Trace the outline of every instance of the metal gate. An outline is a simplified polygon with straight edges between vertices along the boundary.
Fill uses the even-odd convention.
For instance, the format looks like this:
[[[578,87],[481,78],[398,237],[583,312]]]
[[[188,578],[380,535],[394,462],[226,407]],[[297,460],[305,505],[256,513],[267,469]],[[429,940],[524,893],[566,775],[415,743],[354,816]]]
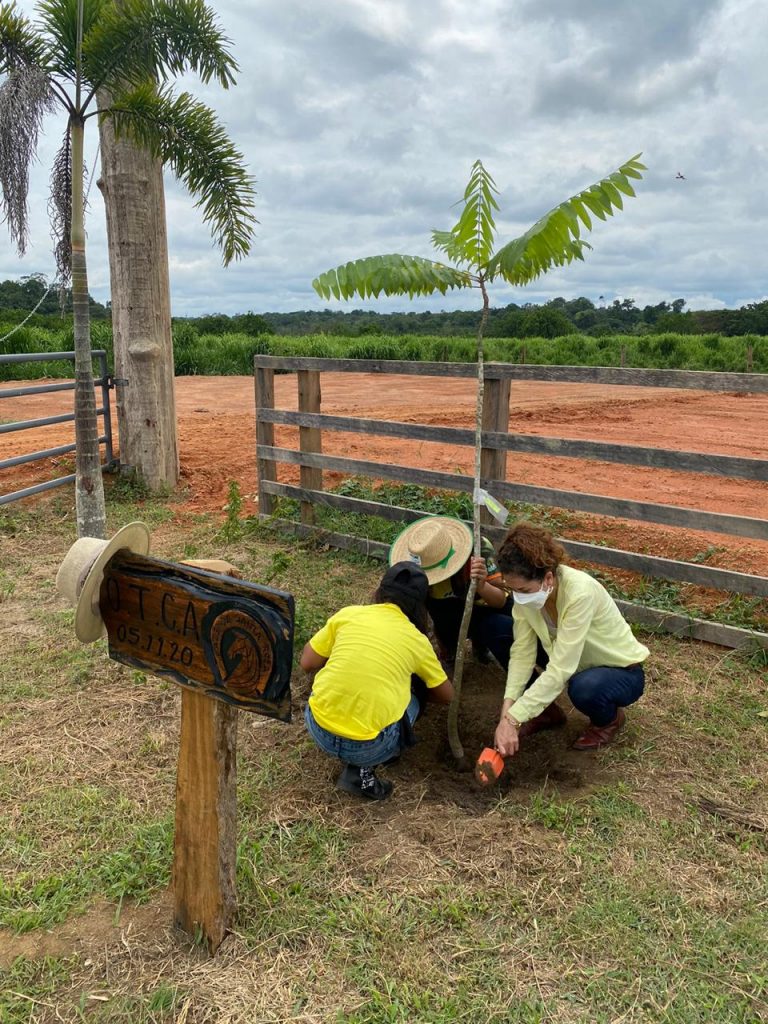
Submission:
[[[99,443],[105,446],[102,470],[112,470],[116,463],[113,452],[110,406],[110,390],[114,385],[113,377],[109,376],[105,350],[92,350],[93,359],[98,360],[99,375],[94,381],[94,386],[101,389],[101,405],[96,411],[103,419],[103,432],[99,438]],[[0,460],[0,470],[69,453],[76,449],[75,442]],[[20,387],[0,387],[0,399],[20,397],[75,389],[74,380],[52,384],[44,384]],[[0,506],[5,504],[73,482],[76,474],[69,474],[56,479],[36,484],[5,494],[0,494]],[[74,412],[52,416],[0,424],[0,434],[7,434],[27,429],[65,422],[74,422],[75,416]],[[66,360],[74,363],[75,352],[44,352],[46,353],[0,354],[0,364]]]

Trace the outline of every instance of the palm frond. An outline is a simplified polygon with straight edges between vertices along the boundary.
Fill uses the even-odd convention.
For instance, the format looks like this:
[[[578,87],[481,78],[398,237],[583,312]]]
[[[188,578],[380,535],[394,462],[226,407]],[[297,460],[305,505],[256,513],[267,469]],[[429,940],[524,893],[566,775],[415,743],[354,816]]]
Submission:
[[[419,257],[391,254],[365,258],[349,262],[318,276],[312,283],[314,289],[323,298],[347,299],[357,295],[362,298],[377,297],[381,294],[388,295],[428,295],[438,292],[445,294],[449,289],[471,287],[474,279],[468,272]]]
[[[244,159],[212,111],[187,93],[175,96],[168,90],[155,89],[154,84],[149,82],[115,98],[110,108],[101,115],[112,117],[117,137],[126,136],[145,148],[171,168],[197,202],[218,246],[222,250],[224,265],[248,254],[256,220],[253,210],[255,193],[254,182],[246,170]]]
[[[499,194],[493,179],[478,159],[473,165],[464,195],[464,206],[458,221],[449,231],[433,231],[432,238],[434,247],[442,251],[454,262],[477,267],[484,265],[491,256],[495,234],[493,211],[499,208],[493,194]]]
[[[53,164],[50,177],[50,190],[48,204],[48,211],[51,228],[51,235],[54,245],[53,253],[56,267],[56,275],[60,283],[60,291],[68,285],[71,279],[71,253],[72,180],[71,137],[68,128]]]
[[[15,3],[0,3],[0,74],[4,75],[12,71],[41,65],[43,49],[31,23],[16,11]]]
[[[622,195],[631,197],[635,195],[630,179],[641,179],[646,166],[638,161],[641,154],[637,154],[621,166],[617,171],[562,203],[543,216],[526,232],[506,245],[489,260],[485,269],[488,280],[500,277],[514,285],[526,285],[554,266],[561,266],[575,259],[583,259],[583,250],[591,247],[581,239],[581,224],[589,231],[593,227],[590,213],[602,220],[613,215],[615,209],[623,209]]]
[[[0,193],[2,197],[3,219],[7,222],[10,235],[20,255],[25,254],[28,235],[28,210],[29,168],[36,155],[40,128],[45,114],[55,108],[56,102],[47,73],[34,66],[20,66],[10,72],[0,87]]]
[[[189,71],[197,73],[204,82],[215,80],[226,89],[235,82],[234,73],[239,69],[228,48],[228,41],[219,28],[213,10],[202,0],[125,0],[119,4],[112,4],[103,10],[98,20],[83,38],[84,73],[93,89],[105,87],[112,92],[140,84],[150,78],[162,81]]]
[[[74,80],[76,73],[76,57],[78,33],[78,0],[39,0],[37,7],[40,17],[40,24],[46,39],[46,47],[51,65],[55,64],[56,72],[64,77]],[[83,39],[104,16],[104,11],[112,6],[112,0],[82,0],[83,8]]]

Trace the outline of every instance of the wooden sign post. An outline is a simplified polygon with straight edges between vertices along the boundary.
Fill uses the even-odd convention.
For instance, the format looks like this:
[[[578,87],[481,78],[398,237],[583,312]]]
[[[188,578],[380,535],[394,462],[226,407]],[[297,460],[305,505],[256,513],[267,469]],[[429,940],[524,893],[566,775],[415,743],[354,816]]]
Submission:
[[[237,710],[242,709],[289,722],[294,610],[293,598],[287,593],[203,570],[122,551],[107,563],[99,594],[99,607],[107,632],[110,658],[170,679],[183,686],[180,743],[177,778],[173,877],[176,924],[214,952],[231,928],[236,908],[235,876],[237,839],[236,774]]]

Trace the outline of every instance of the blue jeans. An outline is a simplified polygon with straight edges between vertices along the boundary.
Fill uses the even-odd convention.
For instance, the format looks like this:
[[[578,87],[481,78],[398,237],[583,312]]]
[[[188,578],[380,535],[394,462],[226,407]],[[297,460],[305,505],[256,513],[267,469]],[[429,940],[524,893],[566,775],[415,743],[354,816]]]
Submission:
[[[502,609],[494,609],[477,603],[472,610],[468,634],[469,638],[480,647],[489,649],[495,658],[505,669],[508,665],[510,648],[512,643],[513,635],[511,612],[512,603],[511,598]],[[464,598],[448,597],[443,599],[427,598],[427,608],[433,623],[435,634],[449,657],[454,656],[464,607]]]
[[[399,720],[386,727],[375,737],[369,740],[353,740],[339,736],[321,727],[314,719],[308,703],[303,714],[308,732],[318,747],[327,754],[340,760],[344,763],[360,767],[375,767],[399,755],[401,750],[401,732]],[[412,725],[415,722],[420,710],[419,700],[413,695],[405,711]]]
[[[568,685],[568,694],[575,707],[590,719],[592,723],[598,726],[605,726],[615,719],[618,708],[627,706],[637,701],[644,693],[644,670],[641,664],[629,668],[609,667],[595,667],[575,673],[571,678]]]

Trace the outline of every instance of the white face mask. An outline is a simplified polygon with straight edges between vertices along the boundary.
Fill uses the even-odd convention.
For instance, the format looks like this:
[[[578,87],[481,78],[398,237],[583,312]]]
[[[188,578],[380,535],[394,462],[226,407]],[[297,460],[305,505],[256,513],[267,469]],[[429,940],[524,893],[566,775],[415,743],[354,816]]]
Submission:
[[[551,593],[551,589],[542,589],[531,593],[525,592],[512,591],[513,601],[521,605],[528,605],[534,608],[539,609],[543,608]]]

